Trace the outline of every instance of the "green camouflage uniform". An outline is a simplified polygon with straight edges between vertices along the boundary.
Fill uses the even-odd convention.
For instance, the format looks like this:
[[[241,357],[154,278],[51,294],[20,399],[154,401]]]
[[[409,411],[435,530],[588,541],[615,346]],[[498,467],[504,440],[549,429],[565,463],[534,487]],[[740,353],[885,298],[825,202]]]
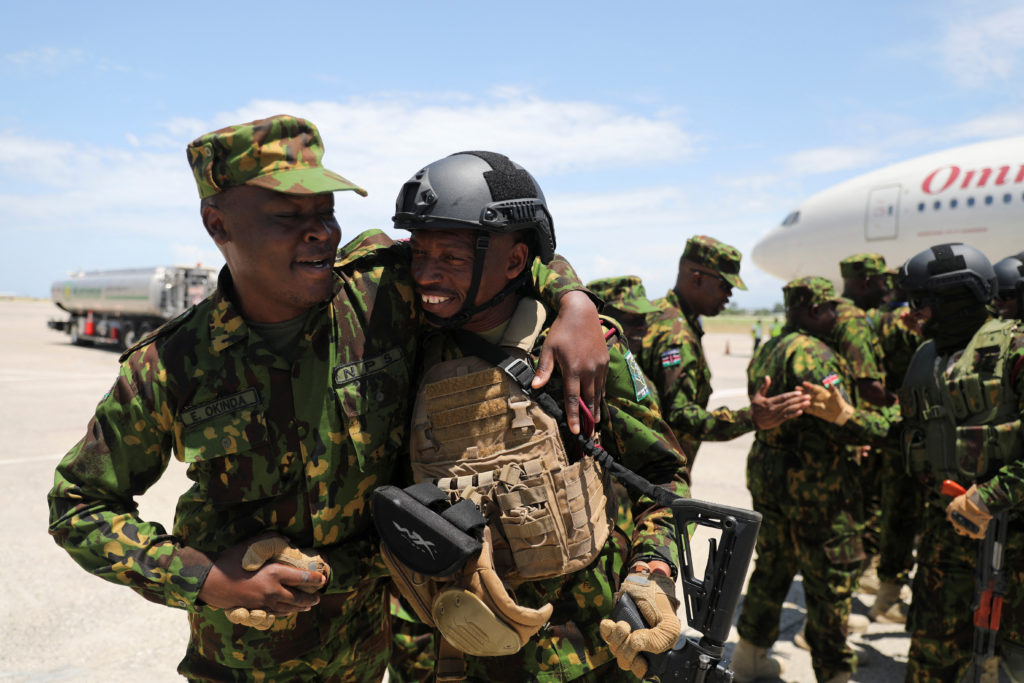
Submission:
[[[587,282],[587,289],[605,302],[601,312],[620,322],[635,360],[644,357],[643,342],[647,329],[646,317],[653,313],[660,313],[660,309],[653,305],[648,299],[641,279],[637,276],[620,276]],[[617,526],[628,534],[632,533],[632,504],[623,484],[615,482],[614,486],[619,500],[617,520]],[[630,316],[635,317],[644,316],[643,329],[636,329],[626,323],[632,323]]]
[[[843,296],[837,304],[837,320],[833,334],[836,349],[848,363],[853,381],[864,380],[877,380],[884,385],[886,378],[883,366],[883,354],[874,320],[851,300]],[[861,468],[865,492],[866,520],[865,542],[869,556],[879,554],[879,544],[882,513],[881,499],[883,482],[886,478],[884,471],[884,457],[868,457]],[[886,273],[885,259],[880,255],[867,253],[850,256],[840,262],[841,275],[845,278],[866,277]],[[857,407],[872,410],[880,409],[863,400]],[[895,412],[891,410],[885,412],[887,418],[894,418]]]
[[[936,488],[915,479],[925,502],[908,628],[912,635],[906,679],[917,683],[934,683],[960,680],[971,661],[973,632],[972,605],[975,595],[975,571],[980,541],[956,534],[944,511],[951,499],[940,495]],[[977,486],[978,493],[992,515],[1009,510],[1008,532],[1003,564],[1007,571],[1007,585],[996,652],[1006,658],[1008,645],[1013,649],[1019,667],[1024,661],[1024,552],[1024,460],[1017,459],[998,466],[991,477]],[[1011,395],[1003,398],[1012,402],[1016,416],[1024,417],[1024,331],[1018,328],[1012,331],[1003,367],[1010,373]],[[978,373],[987,379],[997,359],[980,347],[969,364],[970,373]],[[937,366],[949,374],[960,353],[940,355]],[[977,332],[977,337],[1006,322],[990,320]],[[945,385],[952,386],[961,375],[954,372]],[[1008,425],[1019,432],[1020,421]],[[908,427],[914,424],[913,418],[906,417]],[[971,481],[960,481],[966,488]]]
[[[556,608],[549,622],[516,654],[503,657],[466,657],[468,679],[474,681],[546,682],[565,681],[637,681],[630,673],[620,670],[599,633],[600,620],[609,616],[614,605],[613,594],[634,559],[663,559],[674,566],[678,560],[671,511],[634,494],[632,498],[632,516],[635,522],[631,540],[619,529],[614,529],[600,555],[588,568],[564,577],[524,582],[513,591],[518,604],[535,609],[549,602]],[[615,334],[609,344],[610,359],[601,421],[598,425],[601,445],[624,465],[681,497],[689,497],[688,476],[685,459],[666,424],[662,421],[656,398],[628,358],[629,352]],[[446,333],[439,332],[424,341],[425,366],[459,357],[463,354]],[[556,373],[546,390],[558,401],[562,400],[561,378]],[[547,331],[543,331],[532,353],[535,361]]]
[[[290,360],[280,356],[244,319],[231,298],[233,287],[228,268],[222,269],[216,292],[125,353],[117,381],[98,406],[83,439],[60,461],[50,495],[50,534],[84,569],[111,582],[125,584],[149,600],[188,611],[190,642],[179,672],[193,679],[380,681],[390,651],[386,588],[387,576],[369,514],[372,488],[389,482],[408,427],[407,404],[420,322],[408,268],[409,252],[379,231],[368,231],[344,249],[335,265],[333,296],[310,309]],[[231,623],[224,612],[201,603],[197,597],[211,566],[207,558],[269,530],[287,536],[293,545],[317,549],[333,570],[317,606],[279,619],[264,632]],[[189,146],[190,159],[203,198],[232,185],[286,183],[290,193],[307,193],[358,188],[318,165],[322,150],[316,128],[301,119],[277,117],[203,136]],[[167,468],[172,455],[187,465],[192,487],[179,498],[172,532],[139,517],[134,498],[149,489]],[[554,298],[574,287],[538,265],[535,274]],[[276,165],[275,178],[261,174],[251,149],[263,149],[262,163]],[[314,148],[315,163],[306,164],[308,148]]]
[[[638,360],[642,369],[658,389],[660,405],[666,420],[675,433],[688,458],[691,468],[701,442],[730,440],[753,430],[754,425],[749,406],[736,411],[723,407],[708,412],[707,407],[712,390],[710,368],[704,354],[702,344],[703,329],[698,318],[673,289],[669,290],[665,297],[652,302],[662,313],[649,315],[647,333],[643,342],[643,353]],[[739,275],[740,254],[736,249],[711,238],[699,236],[689,239],[683,257],[718,272],[731,286],[746,289]]]
[[[862,543],[863,504],[859,468],[847,445],[864,443],[884,435],[889,425],[878,414],[857,410],[846,424],[839,427],[807,414],[785,422],[773,429],[758,431],[748,457],[747,480],[755,510],[764,515],[756,546],[757,557],[738,624],[740,637],[759,647],[770,647],[778,637],[782,605],[796,572],[802,574],[807,606],[806,638],[812,649],[812,661],[818,681],[855,668],[855,655],[845,641],[844,628],[859,567],[865,555]],[[842,387],[855,392],[845,361],[825,342],[787,324],[781,335],[765,341],[748,366],[748,392],[755,393],[765,375],[774,377],[769,394],[792,390],[805,381]],[[835,298],[832,284],[822,278],[802,278],[788,283],[784,289],[787,308],[824,303]]]

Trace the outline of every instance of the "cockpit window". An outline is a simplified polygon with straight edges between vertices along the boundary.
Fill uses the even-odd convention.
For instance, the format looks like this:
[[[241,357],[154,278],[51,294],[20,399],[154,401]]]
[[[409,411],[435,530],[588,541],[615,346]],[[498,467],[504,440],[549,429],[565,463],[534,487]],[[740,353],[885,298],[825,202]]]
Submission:
[[[782,222],[782,226],[789,226],[797,223],[799,219],[800,215],[800,211],[795,211],[786,216],[786,217]]]

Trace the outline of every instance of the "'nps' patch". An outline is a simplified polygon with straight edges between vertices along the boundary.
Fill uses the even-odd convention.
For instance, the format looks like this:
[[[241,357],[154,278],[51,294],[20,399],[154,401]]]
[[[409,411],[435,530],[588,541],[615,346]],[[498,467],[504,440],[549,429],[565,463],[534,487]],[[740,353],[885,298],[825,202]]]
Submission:
[[[823,379],[821,383],[826,388],[830,388],[839,384],[840,380],[839,376],[835,373],[831,373]]]
[[[403,360],[404,356],[401,347],[395,347],[377,356],[346,364],[337,366],[332,371],[333,383],[336,388],[345,384],[362,378],[368,375],[378,372],[395,363]]]
[[[624,354],[624,358],[630,375],[634,390],[635,396],[638,401],[642,400],[648,396],[650,392],[646,379],[639,367],[632,353],[627,350]]]
[[[673,348],[661,353],[660,355],[660,359],[662,367],[671,367],[679,365],[681,363],[680,348]]]

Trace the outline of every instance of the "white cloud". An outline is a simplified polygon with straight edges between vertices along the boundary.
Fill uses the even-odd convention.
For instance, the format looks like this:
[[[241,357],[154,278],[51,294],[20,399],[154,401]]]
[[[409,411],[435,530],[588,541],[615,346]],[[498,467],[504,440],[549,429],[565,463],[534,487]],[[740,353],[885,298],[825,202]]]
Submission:
[[[943,66],[960,86],[979,87],[987,85],[994,81],[1010,81],[1017,72],[1021,53],[1024,48],[1024,8],[1014,7],[970,21],[960,21],[950,26],[938,47]]]
[[[0,57],[0,63],[24,72],[31,73],[40,72],[51,75],[72,66],[82,63],[85,59],[85,55],[81,50],[60,48],[45,46],[34,49],[5,54]]]
[[[790,173],[804,176],[825,173],[855,169],[879,162],[884,158],[880,150],[870,146],[832,146],[798,151],[788,156],[785,161],[785,165]]]
[[[406,179],[426,163],[464,149],[488,149],[505,153],[534,173],[558,208],[555,222],[569,233],[581,225],[610,234],[615,227],[670,226],[679,213],[681,197],[677,189],[661,187],[623,193],[616,171],[626,168],[669,169],[691,156],[690,136],[671,118],[661,115],[641,116],[592,102],[548,100],[510,87],[485,97],[447,97],[442,104],[406,97],[355,98],[344,102],[257,101],[207,119],[173,118],[157,131],[126,131],[121,145],[103,147],[79,141],[32,137],[0,131],[0,210],[5,216],[5,225],[34,243],[28,253],[39,253],[63,235],[90,236],[89,245],[73,253],[74,263],[41,266],[49,273],[80,267],[91,268],[101,252],[105,266],[113,258],[105,244],[113,240],[153,244],[149,258],[153,264],[168,261],[213,263],[219,257],[199,224],[197,194],[185,160],[184,147],[194,137],[219,127],[284,112],[307,117],[319,126],[326,144],[325,164],[367,188],[371,195],[364,200],[351,193],[339,200],[339,217],[346,240],[365,228],[389,226],[395,194]],[[563,198],[559,185],[579,174],[599,176],[592,201],[584,197]]]

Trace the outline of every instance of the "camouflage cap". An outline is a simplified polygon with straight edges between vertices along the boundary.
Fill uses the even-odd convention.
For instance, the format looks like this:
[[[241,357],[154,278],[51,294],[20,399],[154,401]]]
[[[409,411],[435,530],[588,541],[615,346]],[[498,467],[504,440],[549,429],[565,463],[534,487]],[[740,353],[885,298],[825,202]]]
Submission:
[[[690,238],[687,242],[684,250],[683,258],[704,266],[719,273],[730,285],[742,290],[747,289],[739,274],[740,268],[741,254],[736,248],[721,242],[711,237],[698,235]]]
[[[605,301],[606,305],[623,312],[643,315],[660,311],[648,299],[640,277],[631,275],[594,280],[586,285],[589,290]]]
[[[277,115],[271,117],[228,127],[200,136],[187,146],[187,155],[197,183],[201,199],[214,195],[230,187],[249,185],[284,193],[301,195],[350,190],[366,197],[366,191],[340,175],[323,167],[321,162],[324,151],[322,140],[316,126],[306,120],[288,115]]]
[[[783,288],[785,307],[789,309],[804,306],[814,306],[838,300],[832,282],[825,278],[816,276],[810,276],[795,279],[787,283]]]
[[[846,258],[840,261],[841,277],[848,278],[869,277],[888,273],[884,256],[877,253],[861,253]]]

